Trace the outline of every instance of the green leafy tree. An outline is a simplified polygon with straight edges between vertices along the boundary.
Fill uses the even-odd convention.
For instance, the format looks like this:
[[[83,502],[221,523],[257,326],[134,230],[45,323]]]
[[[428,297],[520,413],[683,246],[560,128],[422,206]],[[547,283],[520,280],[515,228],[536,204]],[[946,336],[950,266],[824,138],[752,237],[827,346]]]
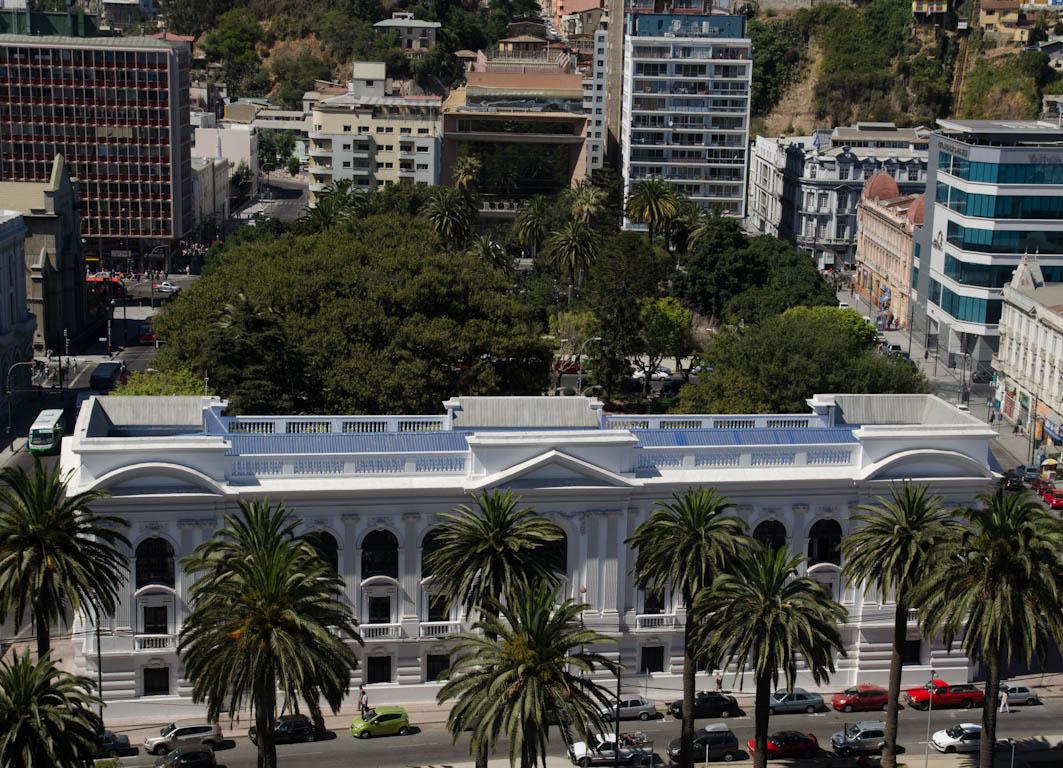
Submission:
[[[7,658],[0,658],[0,764],[7,768],[80,768],[91,763],[96,744],[96,734],[104,726],[93,709],[100,702],[92,693],[93,683],[86,678],[67,674],[56,668],[47,652],[35,663],[27,649],[22,655],[16,650]]]
[[[600,243],[597,232],[577,219],[567,223],[560,229],[550,235],[546,242],[544,254],[548,261],[568,277],[569,286],[568,294],[570,303],[574,289],[582,284],[585,273],[596,260],[600,249]]]
[[[678,202],[673,186],[662,179],[645,179],[634,183],[625,203],[625,213],[628,219],[640,223],[646,223],[648,240],[652,244],[654,238],[678,213]]]
[[[351,671],[357,667],[357,659],[347,640],[361,643],[353,613],[344,600],[344,582],[318,553],[310,539],[297,533],[301,522],[279,505],[272,508],[268,500],[240,501],[240,513],[225,515],[225,526],[184,561],[186,572],[196,577],[191,590],[189,615],[182,627],[178,645],[196,704],[206,702],[208,718],[215,720],[224,709],[234,714],[249,704],[255,717],[259,766],[276,768],[277,760],[274,733],[280,691],[283,709],[297,708],[300,700],[316,703],[322,697],[336,714],[348,689]]]
[[[221,16],[213,30],[205,36],[202,47],[209,60],[222,63],[222,70],[230,95],[259,95],[265,91],[266,80],[256,48],[263,39],[261,30],[255,20],[235,7]]]
[[[920,618],[926,635],[941,634],[949,648],[958,636],[968,657],[986,669],[985,700],[982,716],[983,744],[996,745],[998,697],[1002,670],[1014,660],[1029,664],[1036,654],[1044,654],[1049,645],[1063,643],[1063,558],[1063,521],[1029,493],[1011,494],[1002,488],[978,496],[979,505],[962,511],[967,524],[959,534],[948,538],[945,555],[937,559],[930,576],[920,584],[914,599],[920,606]],[[979,761],[980,768],[994,767],[996,750],[982,749]]]
[[[271,58],[271,69],[277,85],[277,100],[284,109],[301,109],[303,93],[313,89],[316,79],[328,79],[331,73],[327,62],[305,48],[294,55],[282,55]],[[285,153],[282,148],[280,155],[283,159],[291,154],[292,147]]]
[[[593,313],[583,310],[558,311],[549,318],[549,329],[555,344],[554,358],[557,364],[554,368],[554,389],[560,388],[563,371],[571,364],[582,365],[581,356],[588,345],[597,342],[589,341],[595,337],[595,319]]]
[[[753,18],[748,24],[748,31],[757,55],[753,60],[753,72],[751,90],[751,110],[754,116],[765,116],[773,110],[787,90],[799,77],[807,48],[807,39],[796,20],[788,19],[761,21]]]
[[[926,391],[926,382],[919,370],[910,362],[880,355],[873,350],[875,329],[850,310],[833,307],[795,308],[752,325],[725,328],[715,335],[713,343],[703,355],[703,362],[711,369],[680,391],[679,411],[699,413],[799,412],[806,409],[806,399],[817,392],[884,393],[916,393]]]
[[[199,396],[207,394],[207,383],[193,372],[183,369],[174,369],[165,371],[151,370],[132,373],[127,382],[119,386],[111,393],[115,396]]]
[[[471,255],[489,265],[497,268],[508,274],[513,270],[513,262],[504,245],[494,239],[489,235],[482,235],[474,239],[467,252]]]
[[[50,650],[51,626],[66,623],[72,614],[85,614],[97,620],[100,615],[113,612],[120,588],[124,586],[127,574],[126,550],[130,543],[119,530],[126,523],[120,518],[95,514],[89,506],[108,494],[97,490],[68,495],[67,478],[63,476],[59,465],[49,467],[35,457],[31,474],[19,466],[3,467],[0,474],[0,624],[10,618],[16,628],[32,618],[36,634],[37,656],[43,659]]]
[[[436,696],[440,705],[454,700],[446,725],[456,742],[468,724],[473,724],[469,751],[477,756],[494,750],[500,733],[507,737],[510,763],[530,768],[545,762],[549,732],[548,715],[555,714],[567,742],[606,729],[601,710],[611,706],[609,691],[588,678],[598,669],[616,673],[617,665],[599,653],[587,651],[586,646],[615,642],[610,637],[582,627],[582,612],[590,606],[568,599],[561,601],[556,588],[542,583],[521,586],[510,604],[493,604],[470,631],[451,636],[455,643],[447,681]]]
[[[894,599],[895,611],[886,714],[885,746],[882,755],[882,764],[888,768],[896,765],[897,728],[904,646],[907,635],[907,615],[917,588],[928,576],[933,566],[939,562],[943,546],[959,533],[957,522],[942,506],[942,497],[931,495],[927,486],[906,481],[890,489],[889,497],[877,497],[874,504],[860,506],[852,521],[858,526],[843,542],[844,562],[843,573],[852,585],[874,587],[881,600]]]
[[[754,768],[766,768],[770,697],[782,669],[787,689],[794,688],[798,659],[802,659],[818,685],[825,684],[834,670],[833,652],[846,655],[838,627],[848,617],[845,608],[833,600],[823,585],[806,576],[798,576],[798,570],[803,558],[791,555],[786,547],[777,548],[754,541],[742,555],[729,560],[733,570],[718,576],[710,588],[697,594],[693,611],[698,617],[709,617],[696,638],[706,659],[720,660],[721,669],[734,668],[742,670],[748,662],[752,666],[755,679]]]
[[[680,754],[678,764],[682,768],[693,766],[694,705],[696,641],[694,597],[712,585],[727,563],[735,557],[743,540],[744,522],[728,514],[731,504],[714,489],[689,487],[682,493],[674,492],[672,502],[659,505],[625,543],[637,549],[633,575],[639,587],[660,595],[670,588],[674,595],[680,595],[687,610],[684,629],[683,698]]]
[[[591,223],[605,211],[606,191],[586,179],[581,179],[571,188],[565,191],[563,196],[569,207],[570,213],[573,219],[586,225]]]
[[[640,355],[634,358],[634,365],[643,372],[643,397],[648,397],[652,373],[656,370],[666,356],[674,356],[678,362],[693,348],[690,335],[691,315],[673,296],[654,299],[649,298],[643,299],[640,311]]]
[[[433,192],[422,210],[422,214],[432,225],[436,233],[443,242],[452,247],[460,246],[468,238],[472,224],[467,203],[461,194],[451,188],[437,187]]]
[[[301,164],[298,158],[292,155],[287,158],[286,169],[290,176],[294,177],[298,175],[301,169]]]

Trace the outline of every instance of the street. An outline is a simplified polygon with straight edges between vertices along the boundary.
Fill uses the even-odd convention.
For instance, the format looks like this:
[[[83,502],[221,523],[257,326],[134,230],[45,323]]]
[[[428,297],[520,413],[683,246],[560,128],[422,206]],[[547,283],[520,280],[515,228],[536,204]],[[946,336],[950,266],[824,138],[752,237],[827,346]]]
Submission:
[[[279,760],[282,765],[313,765],[317,768],[338,768],[352,765],[399,766],[451,765],[471,762],[468,751],[468,736],[463,735],[455,745],[441,722],[422,725],[407,737],[384,737],[366,740],[353,740],[346,728],[334,729],[334,737],[312,743],[278,746]],[[1047,705],[1017,708],[1010,714],[1000,714],[998,739],[1016,739],[1019,753],[1035,747],[1044,736],[1052,736],[1053,743],[1063,738],[1063,709],[1058,699],[1050,699]],[[773,716],[770,731],[791,729],[814,733],[820,744],[829,744],[830,735],[841,730],[846,722],[882,718],[882,713],[855,713],[847,715],[831,711],[812,715],[801,714]],[[680,722],[668,716],[649,722],[622,722],[622,731],[642,731],[652,742],[655,754],[666,761],[667,742],[679,736]],[[910,756],[923,757],[927,726],[927,713],[903,709],[900,719],[900,741]],[[253,768],[256,764],[256,749],[244,735],[228,742],[217,754],[218,764],[233,768]],[[981,710],[945,710],[932,712],[931,733],[961,722],[980,722]],[[751,713],[727,720],[697,720],[698,728],[713,722],[726,722],[743,744],[754,735]],[[123,766],[151,766],[154,760],[150,755],[122,759]],[[565,749],[553,730],[548,755],[564,758]],[[507,754],[503,743],[494,751],[497,758]],[[141,736],[131,738],[133,744],[143,740]]]
[[[248,222],[258,218],[275,218],[288,224],[302,217],[308,202],[308,180],[304,177],[290,177],[285,171],[276,171],[270,175],[268,186],[264,179],[258,196],[232,215],[235,220]]]

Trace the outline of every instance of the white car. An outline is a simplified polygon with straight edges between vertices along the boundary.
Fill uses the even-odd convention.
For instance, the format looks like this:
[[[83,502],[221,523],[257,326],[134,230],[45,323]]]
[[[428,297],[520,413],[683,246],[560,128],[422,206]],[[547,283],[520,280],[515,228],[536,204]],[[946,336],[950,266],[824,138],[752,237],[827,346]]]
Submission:
[[[948,753],[967,752],[976,752],[980,751],[981,735],[981,725],[972,723],[962,723],[934,733],[931,740],[931,745],[940,752]]]
[[[1035,705],[1041,703],[1037,694],[1027,686],[1023,685],[1008,685],[1004,686],[1008,693],[1009,705]]]
[[[615,734],[600,734],[590,737],[589,743],[581,741],[573,743],[569,749],[569,755],[572,762],[580,766],[605,765],[614,765],[615,759],[614,752],[616,741]],[[627,765],[645,760],[649,756],[648,749],[621,747],[619,751],[619,763]]]
[[[180,287],[168,281],[160,282],[154,286],[155,290],[165,293],[176,293],[180,291]]]
[[[672,373],[671,370],[663,366],[658,366],[655,370],[650,373],[650,381],[663,381],[669,379]],[[637,381],[642,381],[645,379],[646,373],[643,369],[639,369],[633,374],[632,378]]]

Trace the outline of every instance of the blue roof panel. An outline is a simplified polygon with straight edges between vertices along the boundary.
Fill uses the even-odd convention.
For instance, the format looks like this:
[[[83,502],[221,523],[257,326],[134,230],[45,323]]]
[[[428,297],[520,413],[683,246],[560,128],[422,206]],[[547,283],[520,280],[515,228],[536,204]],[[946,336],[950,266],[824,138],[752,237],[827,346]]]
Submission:
[[[383,453],[456,452],[467,452],[466,432],[453,430],[449,431],[410,433],[384,433],[268,434],[229,434],[232,447],[226,455],[265,455]]]
[[[839,428],[814,428],[792,429],[765,428],[753,429],[693,429],[681,430],[663,429],[631,430],[638,439],[640,447],[730,446],[833,444],[854,444],[858,442],[851,427]]]

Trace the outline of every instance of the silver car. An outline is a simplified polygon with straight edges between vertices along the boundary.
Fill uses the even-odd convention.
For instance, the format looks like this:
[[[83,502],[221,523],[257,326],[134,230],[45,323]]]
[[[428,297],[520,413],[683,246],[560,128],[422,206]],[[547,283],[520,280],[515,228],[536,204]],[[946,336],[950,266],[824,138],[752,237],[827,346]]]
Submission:
[[[647,721],[657,717],[657,711],[654,703],[639,695],[622,695],[620,701],[620,708],[619,715],[621,720],[636,719]],[[610,722],[616,718],[616,710],[611,708],[601,710],[602,715]]]
[[[800,687],[789,691],[781,690],[771,695],[769,702],[769,714],[773,715],[777,714],[803,712],[814,713],[825,708],[823,697],[816,693],[810,693]]]
[[[1004,686],[1008,693],[1009,705],[1035,705],[1041,703],[1037,694],[1027,686],[1023,685],[1008,685]]]
[[[881,753],[885,743],[884,733],[886,724],[882,721],[861,721],[848,726],[847,730],[833,734],[831,738],[831,747],[835,753],[843,757],[860,753]]]
[[[197,722],[193,721],[186,724],[180,724],[172,723],[161,729],[158,736],[149,736],[145,738],[143,745],[146,752],[156,755],[164,755],[179,747],[194,745],[207,745],[215,748],[222,744],[224,740],[220,727],[217,723]]]

